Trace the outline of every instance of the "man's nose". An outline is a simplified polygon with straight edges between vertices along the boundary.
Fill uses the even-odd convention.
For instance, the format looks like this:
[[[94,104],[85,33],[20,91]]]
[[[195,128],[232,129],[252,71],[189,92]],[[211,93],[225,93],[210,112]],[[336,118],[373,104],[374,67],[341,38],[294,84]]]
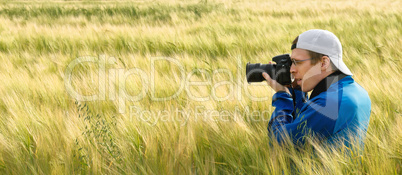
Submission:
[[[295,72],[296,74],[296,66],[293,64],[291,64],[290,71],[290,73],[294,74]]]

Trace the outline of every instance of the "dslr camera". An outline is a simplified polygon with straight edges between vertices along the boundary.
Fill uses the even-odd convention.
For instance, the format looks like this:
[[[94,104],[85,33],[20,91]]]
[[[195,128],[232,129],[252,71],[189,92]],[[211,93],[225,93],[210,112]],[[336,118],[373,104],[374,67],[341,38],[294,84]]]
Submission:
[[[253,64],[247,63],[246,68],[246,73],[247,81],[248,83],[255,82],[261,82],[265,80],[265,79],[262,75],[263,72],[266,72],[271,78],[275,80],[282,85],[290,85],[292,81],[291,79],[290,68],[292,64],[289,54],[282,54],[284,55],[279,55],[272,58],[272,60],[277,63],[275,64],[263,64],[259,63]]]

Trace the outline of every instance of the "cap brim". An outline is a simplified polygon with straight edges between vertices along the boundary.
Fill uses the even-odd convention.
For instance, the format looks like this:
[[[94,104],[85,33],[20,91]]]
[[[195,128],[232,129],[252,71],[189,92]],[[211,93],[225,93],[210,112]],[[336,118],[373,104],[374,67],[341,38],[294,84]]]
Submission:
[[[343,61],[339,61],[336,63],[334,63],[337,68],[343,73],[347,75],[353,75],[352,73]]]

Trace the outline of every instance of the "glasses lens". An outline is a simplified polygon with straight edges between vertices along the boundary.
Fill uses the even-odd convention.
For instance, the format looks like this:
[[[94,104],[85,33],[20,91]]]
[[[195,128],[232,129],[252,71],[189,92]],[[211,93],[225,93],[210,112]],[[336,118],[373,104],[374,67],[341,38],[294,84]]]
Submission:
[[[291,61],[292,61],[292,65],[293,63],[296,67],[297,66],[296,62],[293,58]]]

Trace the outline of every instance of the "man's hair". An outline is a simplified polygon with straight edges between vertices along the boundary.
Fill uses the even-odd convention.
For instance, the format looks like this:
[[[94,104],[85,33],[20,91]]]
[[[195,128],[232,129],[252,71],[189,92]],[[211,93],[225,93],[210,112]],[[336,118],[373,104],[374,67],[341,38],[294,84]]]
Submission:
[[[311,65],[315,65],[316,64],[320,61],[323,56],[325,56],[330,57],[324,54],[318,53],[313,51],[307,50],[309,54],[312,59],[311,60]],[[330,63],[332,70],[338,70],[334,64],[333,63],[331,59],[330,62]],[[299,36],[298,36],[293,40],[292,45],[297,43],[298,41]]]

